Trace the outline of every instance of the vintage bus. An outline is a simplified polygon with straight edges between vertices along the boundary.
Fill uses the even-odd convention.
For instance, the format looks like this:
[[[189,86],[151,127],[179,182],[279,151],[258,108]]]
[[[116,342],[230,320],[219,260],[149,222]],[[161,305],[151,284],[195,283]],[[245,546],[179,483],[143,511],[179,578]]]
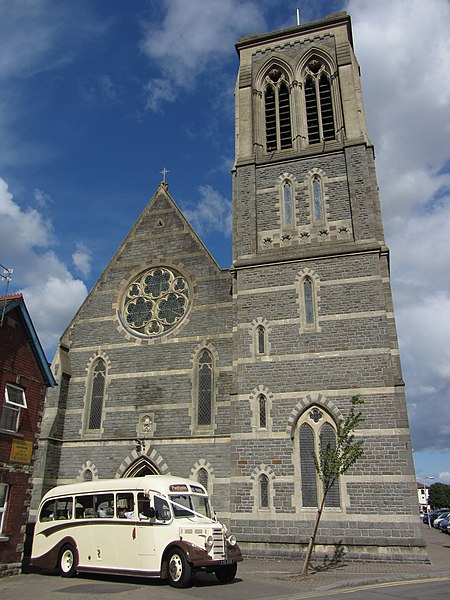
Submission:
[[[234,536],[228,534],[225,527],[217,520],[205,488],[199,483],[187,479],[160,475],[142,477],[102,480],[58,486],[47,492],[41,502],[34,531],[31,564],[42,569],[57,569],[62,576],[69,577],[79,572],[100,572],[165,578],[174,587],[184,587],[189,584],[192,574],[200,570],[214,573],[219,581],[225,583],[232,581],[236,575],[237,563],[243,558]]]

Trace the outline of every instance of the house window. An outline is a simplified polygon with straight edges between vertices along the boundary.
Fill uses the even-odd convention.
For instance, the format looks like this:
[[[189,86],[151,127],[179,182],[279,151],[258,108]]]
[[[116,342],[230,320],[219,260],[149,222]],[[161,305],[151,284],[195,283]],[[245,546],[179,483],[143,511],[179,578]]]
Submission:
[[[267,509],[269,508],[269,480],[266,474],[261,474],[259,478],[259,492],[260,508]]]
[[[290,104],[289,90],[283,74],[279,69],[275,68],[271,70],[266,78],[266,88],[264,96],[265,105],[266,145],[267,152],[271,152],[292,147]]]
[[[102,421],[103,408],[105,389],[106,371],[106,367],[105,363],[102,359],[98,359],[94,364],[92,372],[91,394],[88,427],[89,430],[96,430],[100,429]]]
[[[263,429],[268,427],[267,426],[267,401],[266,397],[262,394],[258,397],[259,419],[259,428]]]
[[[0,416],[0,429],[12,432],[17,432],[19,428],[19,424],[20,414],[22,409],[27,409],[27,405],[25,391],[21,388],[12,384],[6,384],[4,398],[1,415]]]
[[[208,473],[205,468],[200,468],[197,474],[197,480],[200,484],[204,486],[204,487],[208,492]]]
[[[5,483],[0,483],[0,534],[2,534],[4,530],[5,516],[7,507],[9,492],[9,485]]]
[[[198,359],[197,366],[198,373],[197,382],[197,423],[199,426],[206,425],[211,425],[212,419],[212,406],[213,384],[213,361],[212,356],[209,351],[205,349],[200,355]]]
[[[312,144],[335,139],[335,129],[331,88],[329,75],[325,70],[325,65],[317,60],[311,60],[306,69],[305,88],[305,102],[307,123],[308,137],[309,143]]]
[[[283,183],[283,225],[288,227],[294,225],[294,209],[293,194],[292,185],[288,180]]]
[[[302,506],[309,508],[317,507],[323,498],[323,491],[322,482],[317,474],[315,466],[315,456],[319,456],[320,448],[324,449],[329,445],[336,448],[336,432],[334,423],[329,415],[319,407],[311,407],[304,415],[298,430],[298,443],[300,459],[301,492],[302,496]],[[328,492],[325,507],[340,508],[339,482],[336,481],[332,488]]]

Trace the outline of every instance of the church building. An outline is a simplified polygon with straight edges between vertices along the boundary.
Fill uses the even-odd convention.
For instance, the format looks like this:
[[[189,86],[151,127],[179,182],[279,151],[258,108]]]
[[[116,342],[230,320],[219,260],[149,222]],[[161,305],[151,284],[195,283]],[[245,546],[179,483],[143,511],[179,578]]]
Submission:
[[[229,524],[245,554],[271,557],[300,556],[305,550],[323,491],[313,461],[320,442],[335,444],[337,423],[347,416],[353,395],[361,395],[364,422],[355,435],[364,441],[364,456],[342,477],[329,494],[319,528],[317,552],[330,555],[338,545],[349,559],[427,560],[418,517],[416,486],[390,284],[389,251],[385,244],[372,145],[367,134],[358,63],[354,55],[350,16],[340,12],[321,20],[270,33],[241,37],[236,46],[240,62],[235,92],[236,151],[233,172],[233,260],[230,269],[221,269],[176,205],[166,182],[162,182],[61,338],[52,367],[58,387],[48,390],[34,481],[33,511],[45,491],[58,484],[94,479],[170,473],[199,481],[207,486],[220,519]]]

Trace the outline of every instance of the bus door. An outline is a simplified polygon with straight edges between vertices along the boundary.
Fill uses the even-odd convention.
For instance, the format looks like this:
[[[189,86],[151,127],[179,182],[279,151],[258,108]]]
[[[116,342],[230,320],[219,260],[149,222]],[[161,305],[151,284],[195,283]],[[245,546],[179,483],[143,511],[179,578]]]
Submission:
[[[137,519],[135,509],[135,495],[131,492],[121,492],[116,494],[116,538],[115,542],[117,550],[117,569],[139,569],[137,529]]]
[[[172,520],[171,513],[168,502],[163,498],[151,492],[148,494],[138,493],[138,508],[139,520],[137,536],[138,538],[138,548],[140,568],[147,571],[160,571],[162,554],[167,544],[171,539],[171,529],[170,524]]]
[[[112,493],[88,494],[76,496],[75,501],[75,519],[79,520],[82,526],[77,528],[77,542],[80,565],[98,568],[110,568],[115,566],[117,559],[114,525],[114,498]]]

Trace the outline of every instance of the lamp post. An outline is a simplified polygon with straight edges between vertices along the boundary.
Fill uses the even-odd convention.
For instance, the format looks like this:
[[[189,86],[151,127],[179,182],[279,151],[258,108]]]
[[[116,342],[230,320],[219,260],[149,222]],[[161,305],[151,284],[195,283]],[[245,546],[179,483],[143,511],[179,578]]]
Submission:
[[[426,505],[427,512],[428,522],[429,527],[431,528],[430,518],[429,511],[429,504],[426,489],[427,489],[426,482],[427,478],[428,480],[432,480],[435,478],[432,476],[428,476],[430,477],[425,477],[424,486],[424,493]]]

